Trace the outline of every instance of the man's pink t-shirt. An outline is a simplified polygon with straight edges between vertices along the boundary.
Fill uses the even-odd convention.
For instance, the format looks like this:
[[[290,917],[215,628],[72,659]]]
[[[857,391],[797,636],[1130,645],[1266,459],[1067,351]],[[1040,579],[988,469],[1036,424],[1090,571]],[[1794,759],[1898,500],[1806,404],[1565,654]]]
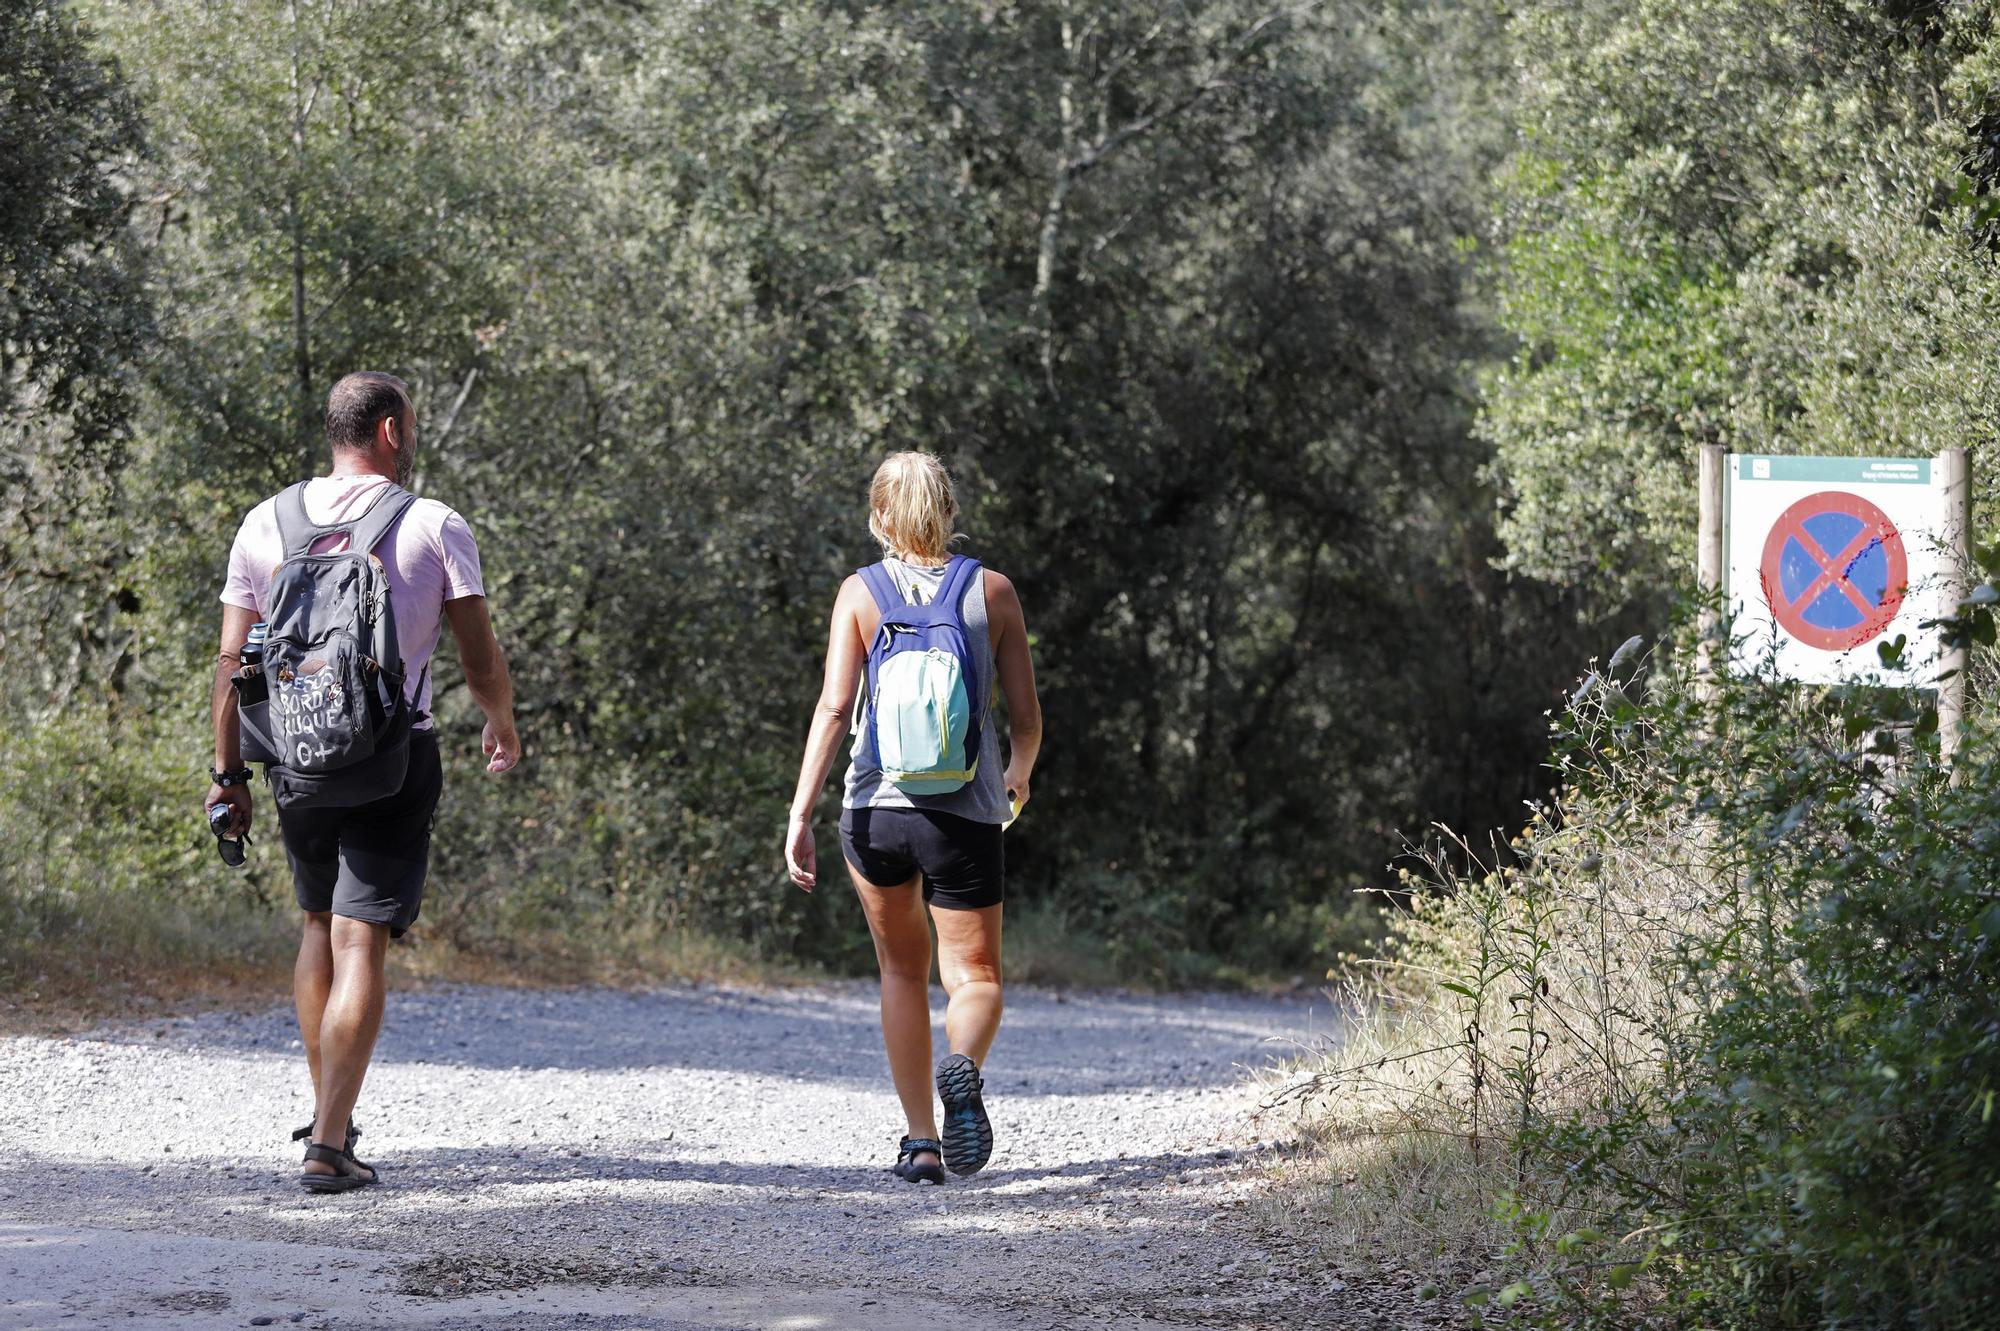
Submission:
[[[440,636],[443,602],[484,594],[479,554],[472,533],[462,517],[444,503],[420,497],[405,511],[374,551],[384,561],[406,673],[405,692],[426,717],[416,728],[428,729],[431,689],[426,669]],[[270,575],[283,557],[274,496],[255,507],[245,518],[232,546],[221,602],[267,616]],[[314,478],[304,492],[307,517],[324,526],[358,518],[388,478],[372,475]],[[314,543],[313,554],[344,549],[346,537],[335,535]]]

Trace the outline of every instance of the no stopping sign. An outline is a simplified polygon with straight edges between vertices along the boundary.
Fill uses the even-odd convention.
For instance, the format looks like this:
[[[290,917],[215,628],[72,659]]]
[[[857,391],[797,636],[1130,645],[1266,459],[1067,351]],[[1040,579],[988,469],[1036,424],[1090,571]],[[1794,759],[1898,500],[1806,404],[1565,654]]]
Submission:
[[[1796,501],[1780,514],[1765,539],[1760,575],[1765,599],[1779,626],[1803,645],[1836,653],[1854,648],[1880,635],[1897,615],[1908,587],[1908,555],[1901,532],[1882,510],[1860,494],[1826,489]]]

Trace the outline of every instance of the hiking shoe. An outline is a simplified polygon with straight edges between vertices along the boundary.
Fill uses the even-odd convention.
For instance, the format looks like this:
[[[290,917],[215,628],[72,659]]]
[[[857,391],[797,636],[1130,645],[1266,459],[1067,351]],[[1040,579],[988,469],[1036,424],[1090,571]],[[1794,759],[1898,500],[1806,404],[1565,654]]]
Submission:
[[[963,1176],[974,1174],[989,1161],[993,1145],[993,1133],[981,1096],[983,1080],[975,1063],[964,1054],[951,1054],[937,1064],[935,1081],[944,1111],[942,1134],[942,1157],[944,1164],[952,1173]]]
[[[327,1164],[334,1172],[325,1174],[301,1172],[299,1182],[305,1191],[320,1194],[341,1193],[380,1183],[379,1172],[372,1166],[358,1160],[351,1151],[310,1142],[305,1149],[304,1162]]]
[[[940,1154],[941,1144],[933,1139],[904,1137],[899,1144],[899,1154],[892,1171],[899,1177],[911,1183],[925,1182],[941,1185],[946,1182],[944,1170],[938,1162],[918,1163],[915,1158],[920,1153]]]

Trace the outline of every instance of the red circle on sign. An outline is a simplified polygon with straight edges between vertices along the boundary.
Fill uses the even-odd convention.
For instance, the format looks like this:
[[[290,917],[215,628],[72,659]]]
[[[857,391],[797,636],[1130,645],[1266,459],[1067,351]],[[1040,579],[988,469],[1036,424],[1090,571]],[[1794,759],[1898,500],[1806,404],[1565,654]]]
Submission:
[[[1896,617],[1907,589],[1908,561],[1903,537],[1884,512],[1864,497],[1843,491],[1822,491],[1801,499],[1784,510],[1767,535],[1759,570],[1764,596],[1778,624],[1799,643],[1835,653],[1854,648],[1880,635]],[[1866,564],[1873,573],[1884,575],[1878,589],[1873,578],[1857,578],[1857,569]],[[1823,541],[1829,530],[1838,530],[1842,539]],[[1821,528],[1817,536],[1807,524]]]

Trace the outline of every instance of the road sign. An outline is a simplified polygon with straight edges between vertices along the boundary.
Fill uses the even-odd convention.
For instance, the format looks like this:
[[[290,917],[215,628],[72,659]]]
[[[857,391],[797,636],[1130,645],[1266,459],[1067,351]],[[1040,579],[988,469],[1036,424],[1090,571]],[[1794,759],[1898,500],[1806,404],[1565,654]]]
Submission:
[[[1849,458],[1729,455],[1724,476],[1725,599],[1731,614],[1730,669],[1817,683],[1870,679],[1888,683],[1930,685],[1941,646],[1936,629],[1923,626],[1950,613],[1944,494],[1930,458]],[[1885,669],[1878,648],[1901,634],[1907,640],[1901,669]]]
[[[1867,499],[1846,491],[1826,490],[1808,496],[1789,506],[1769,528],[1760,565],[1761,591],[1779,626],[1798,641],[1825,651],[1839,652],[1857,647],[1883,634],[1896,615],[1906,594],[1908,562],[1904,537],[1882,510]]]

